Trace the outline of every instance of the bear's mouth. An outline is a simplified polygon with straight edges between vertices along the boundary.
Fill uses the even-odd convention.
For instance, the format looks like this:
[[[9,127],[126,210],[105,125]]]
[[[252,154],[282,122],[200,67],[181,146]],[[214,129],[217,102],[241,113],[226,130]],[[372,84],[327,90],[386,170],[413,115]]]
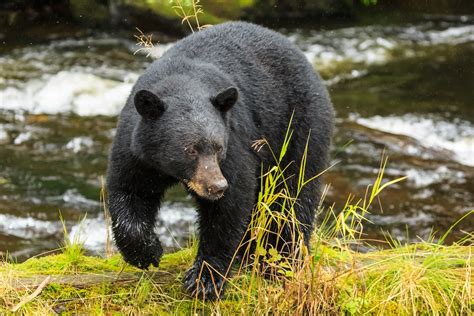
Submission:
[[[224,196],[224,192],[213,193],[211,189],[207,186],[204,183],[191,180],[184,179],[182,181],[186,188],[192,193],[197,195],[198,197],[213,201],[214,201],[218,200]],[[208,189],[205,188],[208,187]]]

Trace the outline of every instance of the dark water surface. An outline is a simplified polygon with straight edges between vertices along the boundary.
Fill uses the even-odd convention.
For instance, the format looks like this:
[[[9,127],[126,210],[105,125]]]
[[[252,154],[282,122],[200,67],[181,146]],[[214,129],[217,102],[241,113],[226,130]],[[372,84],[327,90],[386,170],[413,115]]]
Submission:
[[[402,240],[428,236],[432,229],[443,232],[459,218],[474,207],[474,22],[438,22],[424,20],[414,24],[350,27],[327,30],[307,30],[291,29],[282,31],[303,50],[308,58],[321,72],[328,85],[337,113],[337,130],[334,142],[333,161],[336,165],[326,175],[326,182],[332,184],[325,202],[341,209],[350,192],[363,197],[366,186],[375,180],[383,150],[390,158],[386,174],[387,179],[408,175],[407,180],[394,186],[382,195],[382,208],[375,206],[368,217],[373,223],[365,226],[369,238],[383,238],[382,229]],[[107,152],[115,131],[116,117],[135,80],[151,60],[143,54],[132,55],[136,48],[132,40],[100,34],[89,37],[49,40],[29,45],[16,44],[0,48],[0,253],[8,252],[20,259],[57,247],[62,237],[62,228],[59,218],[59,209],[74,237],[81,228],[77,223],[87,214],[82,237],[89,250],[102,252],[106,233],[99,197],[100,184],[107,165]],[[195,214],[191,199],[178,187],[170,192],[160,214],[157,231],[168,248],[183,246],[192,231]],[[474,221],[471,216],[458,226],[451,240],[474,230]],[[154,54],[158,55],[169,45],[159,45]]]

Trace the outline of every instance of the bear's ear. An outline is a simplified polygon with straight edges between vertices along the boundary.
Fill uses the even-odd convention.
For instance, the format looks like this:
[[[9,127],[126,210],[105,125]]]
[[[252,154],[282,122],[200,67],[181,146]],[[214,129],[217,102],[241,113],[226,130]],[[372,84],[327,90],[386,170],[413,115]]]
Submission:
[[[220,111],[225,112],[229,110],[237,101],[238,97],[238,92],[237,88],[233,87],[229,87],[219,92],[215,97],[211,98],[211,101],[215,107],[217,107]]]
[[[150,119],[156,119],[160,117],[163,113],[165,111],[165,107],[163,102],[158,96],[151,92],[147,90],[139,90],[134,97],[134,104],[137,111],[143,118]]]

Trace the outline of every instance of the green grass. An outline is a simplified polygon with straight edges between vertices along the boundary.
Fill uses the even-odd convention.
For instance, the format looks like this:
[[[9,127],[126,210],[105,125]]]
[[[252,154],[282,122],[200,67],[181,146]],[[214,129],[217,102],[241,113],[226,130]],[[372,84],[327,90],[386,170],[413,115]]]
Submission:
[[[165,255],[159,269],[154,269],[145,273],[124,264],[119,254],[107,259],[82,255],[80,259],[63,254],[34,258],[20,264],[4,263],[0,264],[0,314],[7,313],[34,291],[47,276],[53,276],[52,280],[39,295],[21,306],[19,312],[30,314],[36,313],[47,314],[60,310],[82,313],[112,312],[129,313],[190,313],[194,311],[214,313],[280,313],[303,314],[310,312],[345,313],[357,315],[364,313],[384,315],[409,315],[426,313],[442,315],[451,314],[468,314],[474,311],[472,265],[474,246],[459,244],[444,246],[435,243],[424,242],[414,245],[406,245],[386,250],[379,250],[367,253],[359,253],[324,243],[319,246],[314,254],[308,257],[305,265],[293,275],[281,277],[280,281],[265,279],[247,270],[230,279],[225,300],[214,303],[205,303],[188,296],[181,290],[181,278],[193,259],[193,249],[185,249],[172,254]],[[126,275],[130,282],[121,282],[121,276]]]

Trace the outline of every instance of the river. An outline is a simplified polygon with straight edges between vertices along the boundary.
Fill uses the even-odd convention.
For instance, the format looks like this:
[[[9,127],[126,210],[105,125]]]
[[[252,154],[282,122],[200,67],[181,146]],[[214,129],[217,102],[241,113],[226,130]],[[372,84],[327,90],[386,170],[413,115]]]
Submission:
[[[474,207],[474,21],[462,17],[457,20],[427,19],[406,23],[310,29],[279,29],[301,48],[307,57],[322,74],[331,94],[337,114],[332,160],[335,166],[329,170],[325,178],[330,187],[325,203],[340,210],[350,193],[363,197],[366,187],[375,180],[383,151],[390,157],[385,178],[392,179],[406,175],[408,179],[388,189],[367,217],[372,222],[365,225],[366,238],[383,239],[386,232],[402,242],[427,238],[432,231],[444,232],[458,219]],[[107,165],[107,153],[115,131],[116,118],[134,82],[147,65],[173,43],[158,44],[148,58],[144,52],[134,53],[137,49],[133,38],[93,32],[88,34],[57,39],[52,36],[32,42],[10,42],[0,48],[0,253],[7,253],[21,260],[59,246],[63,235],[60,212],[73,238],[79,234],[87,249],[101,254],[106,238],[106,229],[99,197],[101,184]],[[194,231],[195,212],[192,201],[179,186],[168,193],[160,214],[157,232],[168,249],[183,247]],[[474,221],[471,216],[461,223],[451,236],[450,241],[474,230]],[[82,226],[77,224],[87,214]]]

